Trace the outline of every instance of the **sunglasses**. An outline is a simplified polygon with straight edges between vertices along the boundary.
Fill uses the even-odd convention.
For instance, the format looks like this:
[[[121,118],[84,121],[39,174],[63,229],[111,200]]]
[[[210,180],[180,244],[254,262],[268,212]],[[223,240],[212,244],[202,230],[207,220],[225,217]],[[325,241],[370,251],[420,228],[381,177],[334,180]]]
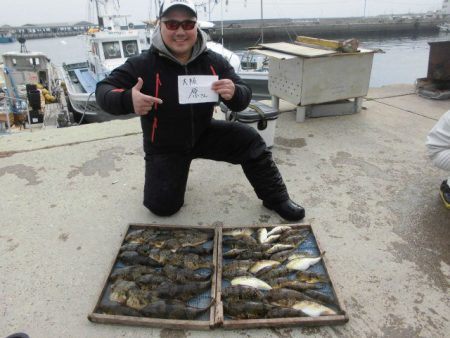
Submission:
[[[178,30],[180,26],[181,26],[183,30],[193,30],[197,22],[192,20],[179,21],[175,20],[167,20],[165,21],[161,21],[165,24],[167,29],[173,31]]]

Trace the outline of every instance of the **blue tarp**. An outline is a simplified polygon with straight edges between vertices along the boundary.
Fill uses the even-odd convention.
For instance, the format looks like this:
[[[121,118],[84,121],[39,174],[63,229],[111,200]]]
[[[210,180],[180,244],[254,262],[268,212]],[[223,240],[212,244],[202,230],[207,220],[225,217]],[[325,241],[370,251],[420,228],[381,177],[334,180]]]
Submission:
[[[80,83],[86,92],[89,93],[95,92],[97,82],[87,69],[76,69],[74,71],[80,82]]]

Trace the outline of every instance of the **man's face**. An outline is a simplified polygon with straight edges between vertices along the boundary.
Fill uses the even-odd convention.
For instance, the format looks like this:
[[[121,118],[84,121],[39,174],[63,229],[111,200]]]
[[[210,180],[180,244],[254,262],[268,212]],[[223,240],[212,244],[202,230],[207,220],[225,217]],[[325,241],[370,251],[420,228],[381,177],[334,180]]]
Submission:
[[[175,7],[167,12],[164,17],[161,18],[161,35],[164,43],[177,59],[189,59],[193,47],[197,39],[197,24],[192,30],[185,30],[181,25],[175,30],[169,30],[164,21],[174,20],[180,22],[188,20],[196,21],[196,17],[189,11],[185,9]]]

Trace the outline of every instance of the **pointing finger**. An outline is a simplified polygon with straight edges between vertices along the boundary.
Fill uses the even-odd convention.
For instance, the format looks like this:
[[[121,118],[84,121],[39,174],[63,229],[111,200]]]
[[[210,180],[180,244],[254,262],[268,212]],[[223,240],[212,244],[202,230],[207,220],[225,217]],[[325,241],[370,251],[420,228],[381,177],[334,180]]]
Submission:
[[[148,103],[146,104],[151,104],[156,103],[161,104],[164,102],[160,99],[152,96],[146,95],[142,95],[142,98],[143,102]]]

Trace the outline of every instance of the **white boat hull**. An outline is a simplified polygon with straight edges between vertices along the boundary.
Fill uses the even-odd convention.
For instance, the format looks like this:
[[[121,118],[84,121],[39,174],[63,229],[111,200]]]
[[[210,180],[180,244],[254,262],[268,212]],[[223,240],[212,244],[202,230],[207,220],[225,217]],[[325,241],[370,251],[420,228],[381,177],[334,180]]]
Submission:
[[[76,122],[80,122],[81,121],[90,123],[95,122],[103,122],[118,119],[127,119],[137,116],[133,114],[121,115],[119,116],[110,114],[101,109],[99,105],[96,103],[95,92],[90,93],[82,92],[82,87],[74,83],[69,74],[68,68],[77,66],[82,67],[81,64],[74,64],[72,65],[67,65],[59,70],[62,77],[66,85],[66,92],[67,96],[66,98],[69,109],[72,113]]]

